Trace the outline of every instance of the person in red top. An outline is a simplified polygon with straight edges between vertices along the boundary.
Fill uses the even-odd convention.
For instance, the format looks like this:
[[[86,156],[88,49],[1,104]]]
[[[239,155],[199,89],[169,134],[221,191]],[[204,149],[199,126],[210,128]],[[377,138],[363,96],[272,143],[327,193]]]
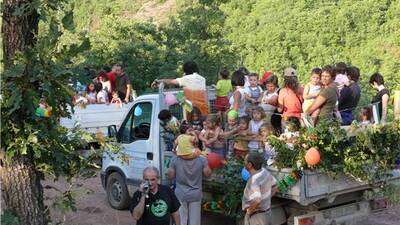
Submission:
[[[303,93],[303,89],[298,82],[296,70],[292,68],[287,68],[284,72],[284,86],[279,92],[278,102],[279,108],[278,106],[278,111],[282,113],[283,122],[291,117],[301,118],[302,108],[303,96],[302,98]]]
[[[108,91],[111,93],[114,91],[115,91],[115,85],[116,75],[117,70],[121,69],[121,66],[117,64],[115,64],[112,68],[112,70],[111,71],[107,73],[108,80],[110,81],[111,85],[111,90]]]

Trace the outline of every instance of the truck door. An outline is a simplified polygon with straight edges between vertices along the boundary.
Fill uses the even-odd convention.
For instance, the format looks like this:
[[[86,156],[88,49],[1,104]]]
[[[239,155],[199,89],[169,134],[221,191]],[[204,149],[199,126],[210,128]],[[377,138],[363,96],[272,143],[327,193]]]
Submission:
[[[153,150],[153,141],[151,137],[153,137],[152,133],[154,132],[153,123],[157,122],[153,116],[154,115],[153,111],[154,109],[153,102],[149,101],[145,101],[143,102],[139,102],[134,105],[121,127],[119,131],[119,140],[123,148],[123,152],[127,154],[128,158],[124,171],[128,182],[134,182],[142,179],[142,170],[148,166],[154,166],[158,167],[155,158]]]

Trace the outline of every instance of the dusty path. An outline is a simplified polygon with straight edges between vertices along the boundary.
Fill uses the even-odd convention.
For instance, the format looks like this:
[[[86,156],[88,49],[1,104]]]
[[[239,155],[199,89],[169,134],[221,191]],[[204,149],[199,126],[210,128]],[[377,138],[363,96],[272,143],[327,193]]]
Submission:
[[[78,183],[82,184],[81,188],[84,189],[88,188],[92,190],[92,193],[87,193],[83,190],[80,191],[76,197],[77,203],[77,212],[69,212],[63,215],[58,211],[52,209],[52,214],[53,222],[60,222],[64,225],[128,225],[132,223],[129,211],[121,211],[112,209],[108,204],[106,198],[106,194],[101,185],[100,178],[96,177]],[[368,216],[356,225],[400,225],[400,207],[392,209],[378,212]],[[215,225],[219,224],[228,225],[234,225],[234,221],[221,216],[211,215],[203,215],[202,225]],[[55,191],[51,190],[46,190],[45,195],[48,203],[51,203],[51,199],[53,199],[55,195]],[[62,188],[65,182],[60,181],[50,184]]]

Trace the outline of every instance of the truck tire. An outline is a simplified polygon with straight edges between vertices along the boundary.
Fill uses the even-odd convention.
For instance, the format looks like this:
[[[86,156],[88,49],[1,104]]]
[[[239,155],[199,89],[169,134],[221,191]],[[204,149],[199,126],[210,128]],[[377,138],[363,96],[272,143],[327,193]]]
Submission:
[[[117,172],[113,172],[108,176],[107,181],[106,187],[107,197],[109,203],[112,208],[120,210],[125,209],[127,208],[130,201],[130,199],[128,191],[125,180],[121,175],[121,174]]]

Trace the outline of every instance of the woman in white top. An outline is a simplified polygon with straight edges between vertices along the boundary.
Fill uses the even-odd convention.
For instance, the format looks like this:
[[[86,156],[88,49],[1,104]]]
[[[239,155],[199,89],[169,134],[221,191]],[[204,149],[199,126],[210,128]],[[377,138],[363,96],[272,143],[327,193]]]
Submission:
[[[235,71],[232,75],[231,80],[232,86],[234,89],[233,95],[230,97],[229,101],[230,105],[230,109],[232,109],[238,112],[239,117],[246,116],[245,108],[245,102],[246,104],[245,97],[245,91],[244,87],[245,81],[244,75],[239,71]]]
[[[271,75],[268,78],[265,82],[265,90],[263,93],[261,102],[260,106],[263,108],[267,118],[266,121],[270,121],[271,116],[275,111],[278,105],[278,88],[279,90],[278,83],[278,77],[275,75]]]

